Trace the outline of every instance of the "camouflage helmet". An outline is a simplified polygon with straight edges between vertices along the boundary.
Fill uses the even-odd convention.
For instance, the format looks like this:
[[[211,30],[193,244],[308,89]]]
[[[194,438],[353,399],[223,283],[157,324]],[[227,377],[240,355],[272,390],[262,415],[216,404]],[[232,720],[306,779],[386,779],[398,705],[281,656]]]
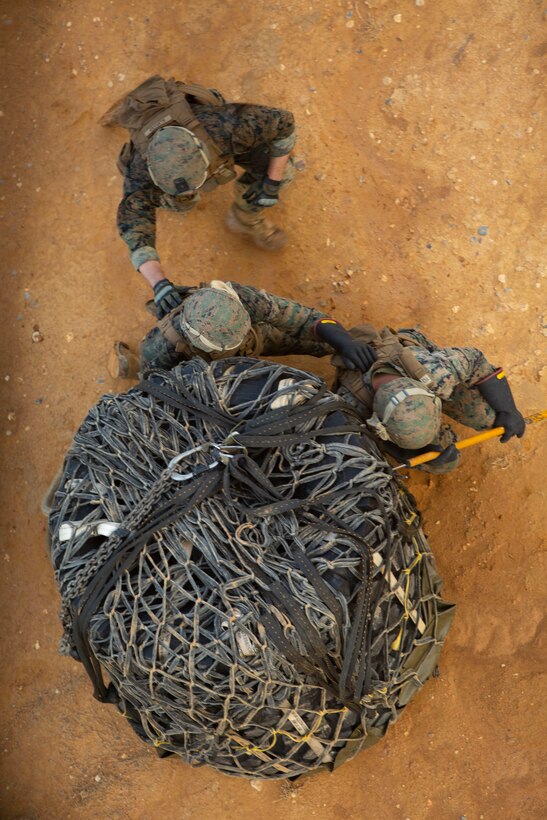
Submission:
[[[373,401],[373,415],[367,422],[379,438],[391,441],[403,449],[418,449],[431,443],[440,429],[442,405],[440,399],[418,382],[410,378],[400,377],[382,384],[375,393]]]
[[[181,126],[167,126],[156,131],[149,142],[147,150],[147,162],[150,175],[154,183],[165,192],[172,195],[179,195],[190,194],[202,186],[207,179],[210,162],[206,147],[202,144],[192,132]]]
[[[250,316],[241,303],[236,294],[210,287],[199,289],[185,300],[180,317],[180,328],[190,344],[194,347],[209,353],[236,350],[245,339],[251,327]]]

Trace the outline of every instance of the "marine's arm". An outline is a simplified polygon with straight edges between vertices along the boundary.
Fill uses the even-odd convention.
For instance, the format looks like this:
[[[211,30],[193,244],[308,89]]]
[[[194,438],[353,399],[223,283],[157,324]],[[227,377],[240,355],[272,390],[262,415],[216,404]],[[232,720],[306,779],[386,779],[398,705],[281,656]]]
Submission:
[[[501,440],[503,444],[515,435],[520,438],[524,434],[525,428],[524,420],[517,408],[508,382],[502,368],[495,368],[478,349],[469,347],[459,348],[439,348],[430,354],[435,365],[434,372],[437,387],[436,391],[441,397],[449,399],[457,385],[462,384],[469,388],[477,389],[483,398],[496,414],[494,426],[503,426],[506,430]]]
[[[232,284],[249,314],[253,326],[260,325],[264,341],[263,355],[286,355],[290,354],[311,355],[318,357],[331,354],[335,350],[345,357],[353,355],[360,347],[359,343],[354,342],[349,334],[340,324],[317,309],[305,306],[293,300],[275,295],[251,286],[244,286]],[[323,323],[328,324],[331,335],[322,331]],[[333,325],[338,329],[336,335],[332,331]]]
[[[259,326],[264,340],[263,355],[307,354],[317,356],[327,355],[332,352],[330,346],[319,342],[314,332],[315,322],[325,317],[323,313],[313,308],[308,307],[289,299],[275,295],[248,285],[241,285],[231,282],[232,286],[249,314],[253,328]]]
[[[162,316],[179,304],[181,299],[173,284],[165,276],[156,247],[156,205],[154,201],[154,192],[139,156],[134,156],[127,169],[124,181],[124,195],[118,207],[117,220],[119,234],[129,248],[131,261],[135,269],[140,272],[154,290],[154,299]]]
[[[248,190],[244,196],[249,203],[261,207],[269,207],[277,203],[279,192],[291,151],[295,145],[296,137],[294,118],[291,112],[284,110],[251,105],[242,105],[239,111],[238,124],[234,130],[233,143],[235,154],[243,154],[259,145],[265,146],[269,156],[267,172],[261,180],[257,180]]]

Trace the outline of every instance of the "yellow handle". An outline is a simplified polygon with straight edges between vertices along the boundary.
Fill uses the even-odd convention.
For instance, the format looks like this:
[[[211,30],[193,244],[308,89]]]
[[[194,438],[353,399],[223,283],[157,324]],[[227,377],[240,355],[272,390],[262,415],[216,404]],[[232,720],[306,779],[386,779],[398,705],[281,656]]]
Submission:
[[[485,440],[501,436],[505,431],[505,427],[497,427],[476,435],[454,443],[457,450],[461,450]],[[436,451],[431,451],[422,455],[411,458],[406,462],[405,466],[414,467],[433,460],[441,454]]]
[[[505,431],[505,427],[497,427],[462,440],[455,443],[456,450],[461,450],[483,441],[503,435]],[[402,465],[398,465],[395,469],[406,467],[414,467],[433,460],[441,454],[435,451],[431,451],[422,455],[414,457],[410,459]],[[547,410],[544,410],[524,419],[526,424],[532,424],[547,418]]]

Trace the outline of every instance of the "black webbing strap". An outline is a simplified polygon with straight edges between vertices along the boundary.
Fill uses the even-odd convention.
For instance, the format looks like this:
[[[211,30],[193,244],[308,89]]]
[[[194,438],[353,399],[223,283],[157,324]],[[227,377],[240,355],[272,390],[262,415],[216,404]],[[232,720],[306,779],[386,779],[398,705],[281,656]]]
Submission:
[[[260,449],[272,447],[292,446],[326,436],[353,433],[357,434],[361,432],[355,425],[339,425],[334,427],[312,430],[306,433],[258,435],[254,435],[243,433],[238,434],[236,441],[240,444],[249,448]],[[294,426],[293,422],[289,426]]]
[[[330,588],[323,579],[313,563],[300,546],[295,546],[293,552],[295,563],[305,576],[313,587],[319,598],[328,608],[332,612],[341,633],[343,620],[343,610],[338,600]]]
[[[164,386],[145,379],[139,383],[136,387],[142,391],[151,395],[163,401],[168,405],[177,409],[186,410],[190,408],[198,415],[221,423],[233,426],[234,421],[233,417],[219,409],[214,409],[204,404],[193,397],[177,382],[177,387],[180,392],[176,392]]]

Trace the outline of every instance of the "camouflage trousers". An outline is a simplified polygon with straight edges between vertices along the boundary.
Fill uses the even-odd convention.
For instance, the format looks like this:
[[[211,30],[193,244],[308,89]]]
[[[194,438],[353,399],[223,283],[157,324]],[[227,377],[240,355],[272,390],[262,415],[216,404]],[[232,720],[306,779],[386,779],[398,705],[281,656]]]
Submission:
[[[251,169],[247,168],[241,176],[234,182],[234,205],[244,211],[257,214],[270,210],[265,208],[249,204],[243,197],[250,186],[265,175],[267,171],[268,162],[266,160],[264,168],[257,166]],[[184,199],[180,197],[175,197],[164,193],[160,198],[159,207],[179,213],[186,213],[194,209],[201,200],[202,194],[198,191],[190,198]],[[295,173],[293,159],[289,158],[280,187],[281,191],[293,181]]]
[[[477,431],[482,431],[490,429],[494,426],[495,412],[488,404],[477,389],[460,384],[455,389],[449,401],[443,401],[442,410],[444,415],[460,423]],[[435,461],[422,465],[418,468],[430,473],[439,474],[449,473],[461,463],[461,455],[459,451],[453,460],[435,468]],[[441,427],[439,434],[432,443],[446,448],[457,441],[457,436],[449,424],[445,423]]]
[[[444,415],[463,425],[478,431],[488,430],[494,426],[495,412],[487,403],[476,388],[470,388],[460,383],[455,389],[450,399],[442,402],[442,411]],[[362,379],[356,378],[356,371],[351,371],[338,367],[336,379],[338,386],[337,391],[342,398],[350,404],[366,419],[372,415],[371,407],[373,394],[367,389],[361,391]],[[461,456],[459,451],[454,459],[436,467],[434,461],[427,463],[416,468],[432,474],[445,474],[456,468],[461,463]],[[450,424],[445,422],[441,426],[439,433],[431,444],[446,448],[458,440],[457,436]]]

